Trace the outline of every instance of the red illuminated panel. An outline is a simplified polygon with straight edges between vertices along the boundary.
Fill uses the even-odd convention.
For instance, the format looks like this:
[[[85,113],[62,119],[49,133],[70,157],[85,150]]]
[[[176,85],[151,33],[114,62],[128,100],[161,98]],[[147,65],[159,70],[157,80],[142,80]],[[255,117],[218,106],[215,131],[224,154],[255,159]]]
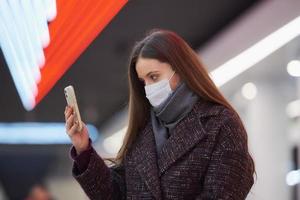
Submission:
[[[40,102],[62,76],[71,66],[80,55],[97,36],[129,0],[70,0],[66,1],[62,0],[57,0],[57,15],[54,21],[49,24],[50,40],[50,45],[44,49],[46,60],[45,66],[41,70],[41,80],[38,85],[38,94],[36,98],[36,105]]]

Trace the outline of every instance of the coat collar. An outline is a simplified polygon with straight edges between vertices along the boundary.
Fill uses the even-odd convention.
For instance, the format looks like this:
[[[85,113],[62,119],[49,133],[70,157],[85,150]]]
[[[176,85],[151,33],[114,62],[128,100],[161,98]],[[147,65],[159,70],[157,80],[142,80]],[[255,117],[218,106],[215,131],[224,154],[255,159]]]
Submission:
[[[218,114],[218,109],[212,109],[212,103],[204,100],[199,100],[194,106],[191,112],[176,125],[174,131],[163,146],[159,153],[159,159],[156,151],[154,134],[152,128],[151,120],[149,120],[146,126],[140,133],[132,150],[134,161],[137,170],[146,184],[148,188],[156,199],[162,199],[162,195],[160,185],[160,178],[165,171],[175,162],[195,145],[204,138],[206,132],[199,118],[207,116]]]

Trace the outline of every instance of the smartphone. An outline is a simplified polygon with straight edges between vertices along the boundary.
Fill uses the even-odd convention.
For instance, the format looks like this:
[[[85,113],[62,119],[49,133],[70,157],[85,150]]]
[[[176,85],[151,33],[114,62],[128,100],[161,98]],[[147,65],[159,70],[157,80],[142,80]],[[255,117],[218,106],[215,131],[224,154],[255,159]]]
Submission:
[[[75,115],[74,118],[75,122],[77,119],[79,126],[78,131],[81,131],[82,129],[82,125],[81,118],[79,110],[75,93],[74,88],[72,85],[70,85],[64,88],[65,97],[68,105],[68,106],[72,107]]]

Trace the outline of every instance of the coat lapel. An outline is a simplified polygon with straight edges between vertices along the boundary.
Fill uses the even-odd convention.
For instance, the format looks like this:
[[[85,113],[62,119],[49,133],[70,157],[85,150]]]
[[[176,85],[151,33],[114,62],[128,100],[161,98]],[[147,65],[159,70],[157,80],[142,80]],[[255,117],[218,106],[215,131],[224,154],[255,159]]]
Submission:
[[[159,168],[159,177],[175,162],[181,157],[202,139],[203,139],[205,135],[205,131],[199,117],[199,113],[197,114],[199,104],[196,104],[190,113],[178,123],[174,129],[174,132],[170,136],[163,146],[159,154],[158,164]]]

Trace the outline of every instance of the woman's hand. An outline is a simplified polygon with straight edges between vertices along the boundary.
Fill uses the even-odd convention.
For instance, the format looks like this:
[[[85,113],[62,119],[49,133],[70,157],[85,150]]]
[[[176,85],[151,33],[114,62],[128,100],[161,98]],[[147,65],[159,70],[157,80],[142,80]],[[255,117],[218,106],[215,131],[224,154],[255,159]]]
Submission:
[[[85,124],[85,123],[82,122],[82,130],[80,131],[78,131],[79,126],[78,121],[74,121],[74,115],[73,108],[69,106],[66,106],[64,114],[65,116],[66,126],[65,124],[67,134],[68,134],[71,140],[73,145],[75,148],[78,155],[82,152],[88,148],[89,142],[89,136],[87,128]]]

